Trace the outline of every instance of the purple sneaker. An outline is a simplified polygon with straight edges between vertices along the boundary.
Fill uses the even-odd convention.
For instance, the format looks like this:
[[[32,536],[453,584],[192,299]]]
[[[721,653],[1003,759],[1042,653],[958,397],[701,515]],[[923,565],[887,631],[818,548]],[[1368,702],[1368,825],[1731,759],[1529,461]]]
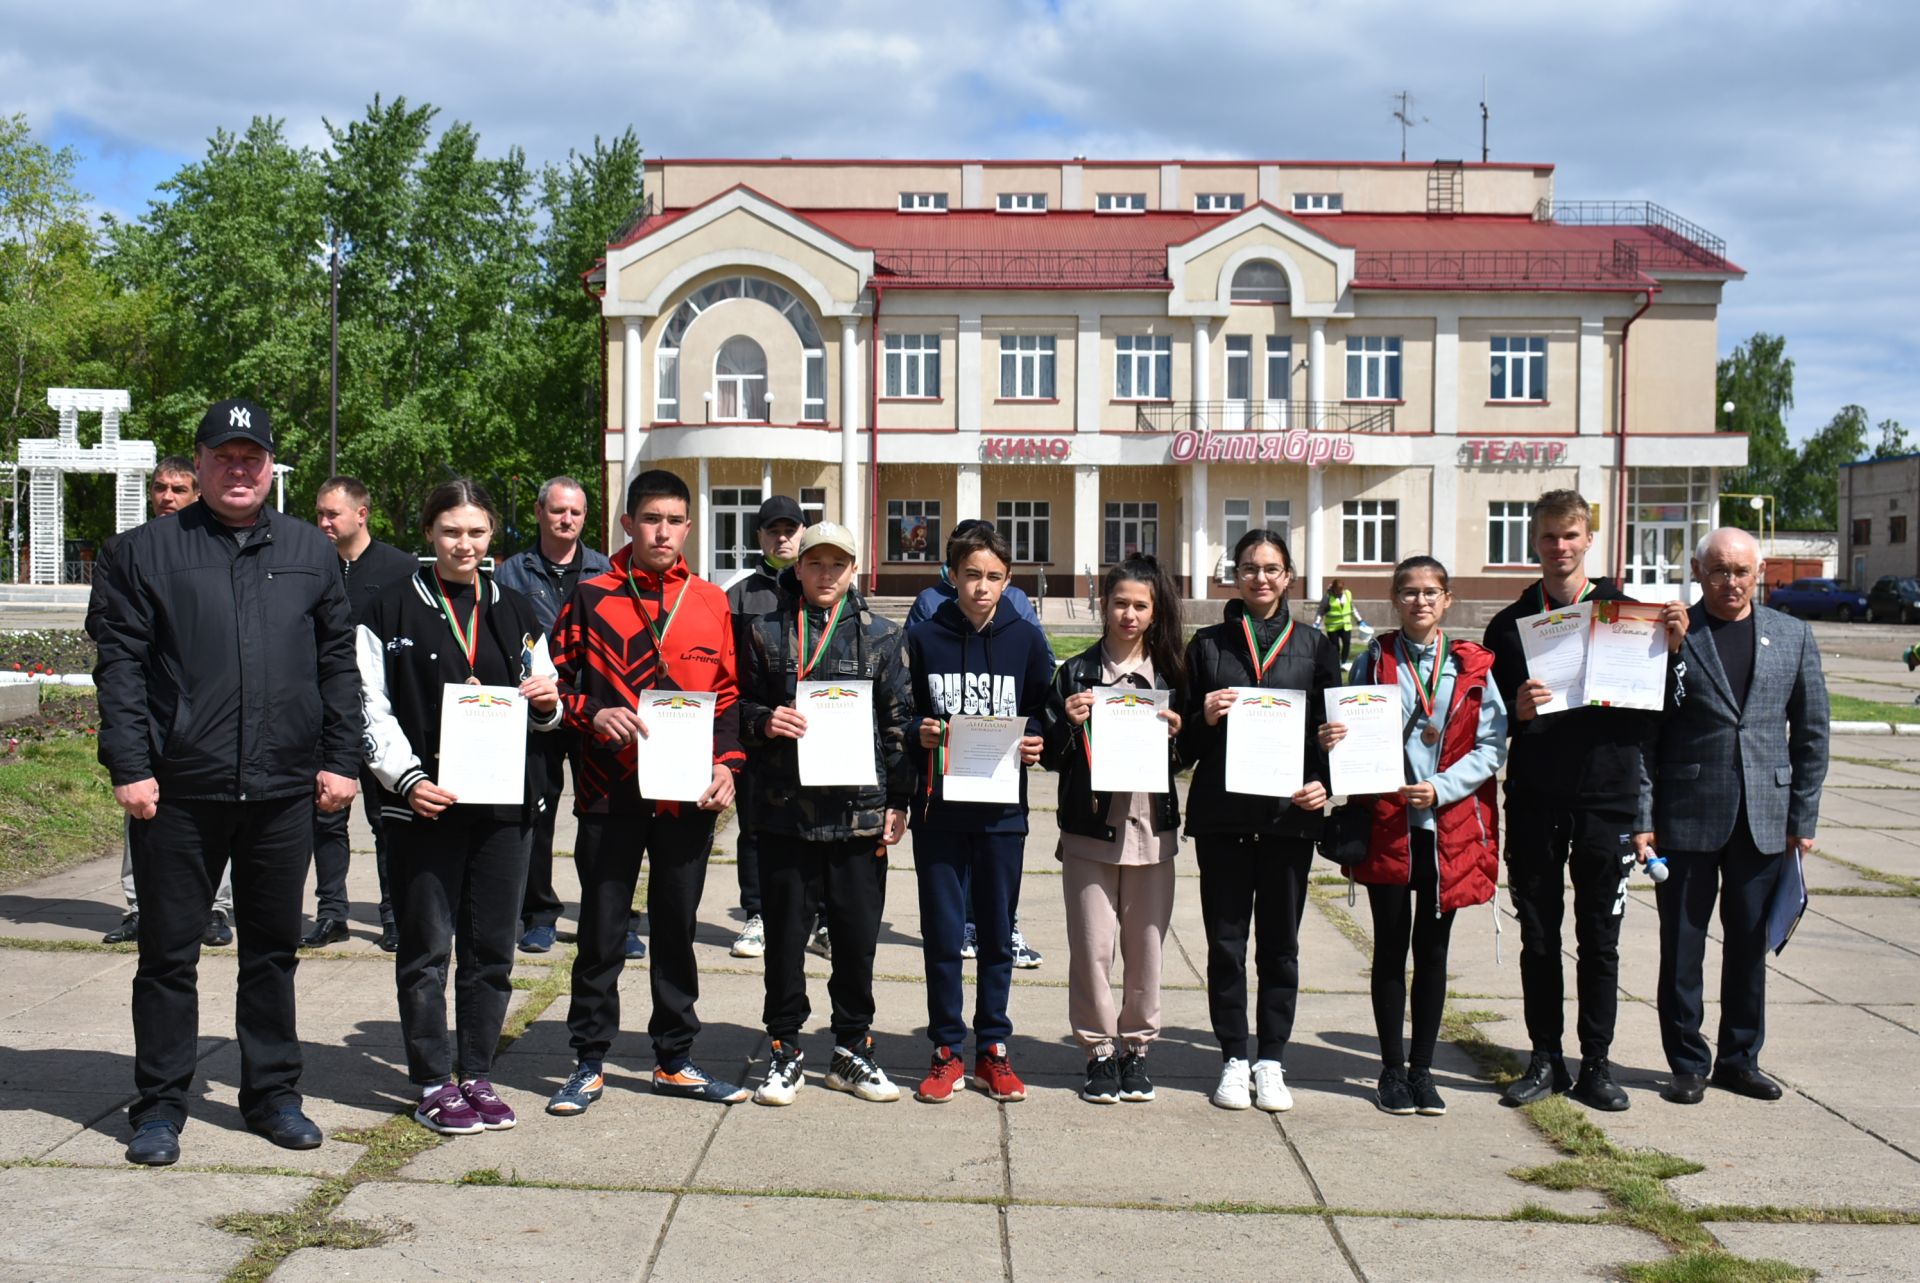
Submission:
[[[415,1120],[428,1129],[444,1135],[460,1135],[475,1134],[485,1130],[486,1125],[481,1116],[469,1103],[461,1088],[452,1083],[447,1083],[423,1098],[414,1114]]]
[[[460,1085],[460,1091],[473,1112],[478,1114],[486,1130],[503,1130],[513,1128],[517,1121],[514,1111],[498,1095],[488,1080],[483,1078],[463,1081]]]

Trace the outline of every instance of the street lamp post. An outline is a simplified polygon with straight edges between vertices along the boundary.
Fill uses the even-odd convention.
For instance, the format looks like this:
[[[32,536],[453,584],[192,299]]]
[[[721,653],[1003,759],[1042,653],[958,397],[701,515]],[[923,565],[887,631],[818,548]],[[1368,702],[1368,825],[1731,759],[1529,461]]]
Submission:
[[[330,240],[318,242],[329,274],[330,294],[330,313],[329,342],[330,352],[328,477],[338,476],[338,295],[341,245],[339,232],[335,229]]]

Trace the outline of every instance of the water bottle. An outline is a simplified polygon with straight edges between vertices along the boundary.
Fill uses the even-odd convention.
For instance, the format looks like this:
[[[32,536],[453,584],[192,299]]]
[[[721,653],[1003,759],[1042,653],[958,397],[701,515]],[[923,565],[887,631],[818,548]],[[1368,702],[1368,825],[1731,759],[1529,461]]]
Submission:
[[[1645,871],[1650,880],[1656,884],[1665,882],[1670,874],[1666,859],[1656,854],[1650,854],[1645,861]]]

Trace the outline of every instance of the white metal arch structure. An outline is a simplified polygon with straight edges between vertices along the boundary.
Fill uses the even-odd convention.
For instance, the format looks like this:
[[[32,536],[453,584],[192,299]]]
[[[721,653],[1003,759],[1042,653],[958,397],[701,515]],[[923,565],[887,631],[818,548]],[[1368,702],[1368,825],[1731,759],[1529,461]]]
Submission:
[[[113,473],[116,478],[116,531],[126,531],[146,520],[146,481],[156,462],[156,448],[151,441],[123,441],[120,436],[120,417],[131,407],[127,390],[50,388],[46,403],[59,414],[58,437],[19,441],[19,467],[30,472],[31,544],[30,582],[37,584],[60,584],[65,553],[64,478],[70,473]],[[97,445],[82,447],[78,439],[78,419],[83,412],[102,415],[101,439]]]

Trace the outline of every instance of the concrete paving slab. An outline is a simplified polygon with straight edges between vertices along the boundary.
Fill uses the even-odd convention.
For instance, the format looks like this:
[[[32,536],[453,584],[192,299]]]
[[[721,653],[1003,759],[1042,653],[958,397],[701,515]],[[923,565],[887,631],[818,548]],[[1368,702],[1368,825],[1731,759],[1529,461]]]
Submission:
[[[1481,1221],[1339,1217],[1335,1224],[1369,1283],[1505,1283],[1509,1280],[1615,1279],[1621,1263],[1660,1260],[1669,1254],[1656,1237],[1624,1227],[1533,1223],[1498,1224]]]
[[[1812,908],[1824,917],[1840,922],[1911,957],[1920,958],[1920,898],[1898,897],[1849,897],[1822,901]]]
[[[1849,1003],[1872,1002],[1892,994],[1909,995],[1920,993],[1920,953],[1888,943],[1872,929],[1904,931],[1903,918],[1920,916],[1920,901],[1826,897],[1807,911],[1784,953],[1768,959],[1769,972],[1795,980],[1833,1001]]]
[[[1895,1283],[1920,1279],[1920,1226],[1886,1226],[1747,1224],[1714,1222],[1706,1226],[1731,1253],[1750,1258],[1770,1258],[1817,1270],[1821,1280],[1862,1280],[1874,1283]]]
[[[760,1283],[769,1276],[770,1244],[777,1244],[779,1278],[834,1283],[852,1277],[973,1283],[1003,1276],[998,1213],[990,1206],[920,1202],[867,1202],[848,1200],[804,1200],[743,1196],[688,1195],[676,1209],[651,1277],[695,1283]]]
[[[1920,830],[1877,830],[1840,826],[1828,826],[1823,823],[1818,835],[1816,851],[1826,850],[1838,857],[1885,874],[1909,878],[1920,878]]]
[[[378,1246],[359,1250],[305,1249],[294,1253],[274,1272],[275,1283],[338,1283],[343,1280],[377,1280],[381,1283],[412,1283],[416,1280],[538,1278],[548,1283],[603,1283],[610,1279],[639,1279],[672,1203],[670,1196],[640,1193],[368,1183],[355,1188],[336,1212],[337,1218],[368,1221],[393,1228],[393,1238]]]
[[[0,1248],[0,1276],[43,1279],[51,1269],[90,1273],[99,1270],[136,1271],[148,1278],[220,1276],[243,1260],[253,1241],[218,1229],[210,1223],[216,1216],[241,1212],[288,1211],[314,1188],[315,1182],[296,1178],[173,1171],[88,1172],[24,1168],[10,1170],[0,1185],[0,1219],[9,1227]],[[158,1232],[157,1207],[165,1206],[164,1232]]]
[[[1354,1276],[1323,1217],[1299,1215],[1227,1214],[1179,1211],[1148,1212],[1126,1209],[1016,1206],[1007,1210],[1007,1228],[1013,1277],[1024,1283],[1096,1279],[1153,1279],[1173,1283],[1215,1283],[1222,1279],[1272,1277],[1282,1261],[1286,1279],[1300,1283],[1350,1283]]]
[[[1876,1005],[1862,1005],[1862,1009],[1916,1033],[1920,1033],[1920,1008],[1912,1004],[1896,1005]]]
[[[65,1011],[77,1004],[68,997],[95,984],[105,989],[118,986],[124,995],[130,983],[137,960],[130,954],[61,953],[15,950],[7,952],[7,964],[0,976],[0,1029],[12,1031],[32,1026],[40,1017],[33,1014],[49,1006]]]
[[[107,1121],[122,1113],[131,1097],[130,1078],[128,1091],[48,1093],[34,1090],[27,1091],[0,1089],[0,1162],[41,1158],[81,1133],[88,1125]]]
[[[1803,863],[1803,872],[1809,891],[1816,895],[1825,892],[1867,892],[1880,894],[1893,890],[1884,882],[1869,878],[1836,860],[1827,858],[1817,847]]]

